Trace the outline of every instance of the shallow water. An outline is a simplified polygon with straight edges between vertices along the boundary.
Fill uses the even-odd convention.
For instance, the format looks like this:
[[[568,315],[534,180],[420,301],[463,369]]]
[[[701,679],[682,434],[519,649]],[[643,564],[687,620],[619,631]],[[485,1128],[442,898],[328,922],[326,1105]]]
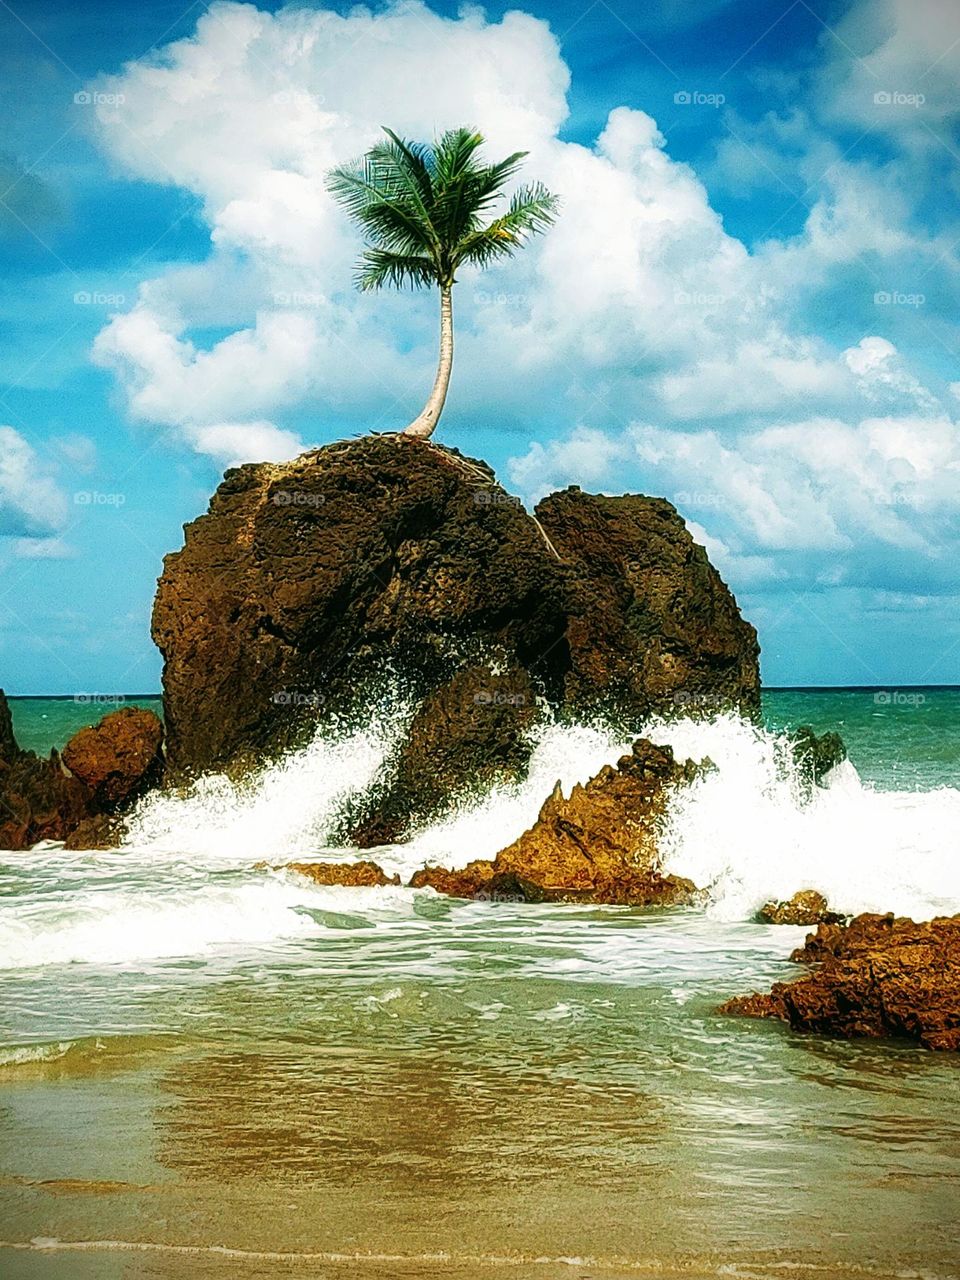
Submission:
[[[843,768],[810,806],[783,765],[776,738],[734,721],[656,727],[684,753],[710,755],[718,769],[673,806],[664,838],[672,866],[712,889],[704,912],[455,902],[422,890],[321,888],[253,863],[307,853],[344,858],[350,851],[322,849],[342,798],[376,771],[390,728],[315,746],[239,791],[213,779],[185,798],[144,805],[129,849],[80,857],[55,849],[0,858],[0,1273],[3,1277],[518,1276],[954,1276],[960,1273],[960,1062],[907,1045],[833,1042],[714,1013],[720,1000],[798,972],[785,958],[804,932],[749,923],[758,899],[816,879],[844,909],[960,910],[957,792],[939,785],[929,723],[892,764],[900,734],[855,702],[844,709],[855,769]],[[381,862],[405,873],[428,856],[462,862],[500,847],[528,823],[555,777],[586,777],[623,745],[585,728],[550,731],[539,745],[529,786],[481,797],[404,849],[382,850]],[[824,705],[809,700],[796,720],[818,721]],[[912,784],[890,791],[891,774]]]

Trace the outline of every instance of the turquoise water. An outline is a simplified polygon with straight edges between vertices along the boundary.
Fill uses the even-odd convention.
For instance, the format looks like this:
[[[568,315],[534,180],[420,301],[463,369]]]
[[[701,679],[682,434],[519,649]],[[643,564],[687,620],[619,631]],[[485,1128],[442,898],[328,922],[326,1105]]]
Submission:
[[[926,789],[944,785],[960,787],[960,688],[882,689],[772,691],[763,694],[763,722],[775,729],[810,723],[818,733],[836,729],[842,735],[861,778],[889,789]],[[10,698],[15,731],[21,746],[42,755],[63,746],[74,732],[121,705],[147,707],[162,716],[162,701],[158,695],[125,695],[120,696],[92,695],[88,698]]]
[[[960,1062],[907,1044],[833,1041],[715,1014],[721,1000],[796,974],[787,957],[804,932],[753,923],[756,905],[804,886],[822,887],[841,910],[960,911],[959,693],[932,689],[910,703],[861,691],[767,694],[765,733],[733,718],[635,727],[716,768],[672,802],[660,843],[668,865],[709,890],[705,909],[657,911],[459,902],[404,888],[323,889],[275,867],[294,858],[354,859],[357,851],[327,847],[340,804],[372,779],[391,744],[391,725],[316,743],[242,786],[219,777],[142,805],[125,848],[100,854],[0,853],[0,1276],[33,1280],[202,1277],[587,1277],[664,1276],[943,1278],[960,1275]],[[426,859],[457,863],[496,852],[529,824],[558,776],[566,786],[590,776],[629,742],[570,727],[546,730],[534,752],[529,782],[479,797],[405,845],[371,855],[404,878]],[[785,768],[775,729],[802,722],[842,731],[853,759],[810,801]],[[14,701],[17,730],[39,750],[61,744],[78,725],[76,704]]]

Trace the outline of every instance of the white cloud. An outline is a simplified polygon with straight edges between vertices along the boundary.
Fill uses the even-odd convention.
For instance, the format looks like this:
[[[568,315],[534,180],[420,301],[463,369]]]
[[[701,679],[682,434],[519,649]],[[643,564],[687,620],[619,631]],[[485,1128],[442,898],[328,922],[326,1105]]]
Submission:
[[[960,549],[960,425],[945,414],[868,417],[853,424],[824,418],[789,422],[725,439],[712,430],[683,431],[637,423],[613,440],[585,428],[547,446],[537,444],[510,464],[510,478],[532,502],[554,487],[576,480],[582,472],[584,449],[592,449],[598,483],[608,493],[634,486],[670,497],[736,585],[752,587],[763,581],[785,580],[856,583],[876,568],[863,548],[885,548],[892,586],[895,581],[949,580]]]
[[[895,273],[905,262],[950,273],[958,268],[951,237],[916,230],[903,154],[884,163],[853,160],[818,125],[826,115],[859,124],[860,77],[918,74],[927,46],[912,39],[902,0],[858,4],[861,65],[839,58],[828,40],[816,81],[822,95],[750,125],[738,118],[711,171],[727,188],[794,185],[809,210],[798,233],[775,240],[776,226],[749,248],[725,229],[697,172],[671,157],[655,120],[643,110],[615,106],[592,148],[560,140],[570,76],[547,24],[518,12],[489,23],[477,9],[447,20],[418,4],[399,4],[378,14],[289,8],[270,15],[249,5],[217,3],[198,21],[197,32],[97,86],[125,97],[123,129],[105,121],[100,142],[130,177],[180,185],[199,197],[212,239],[210,258],[143,281],[131,311],[113,318],[96,340],[95,359],[118,374],[133,417],[171,431],[188,447],[224,462],[286,457],[312,442],[283,427],[284,415],[310,413],[324,436],[359,427],[400,425],[417,411],[433,377],[436,335],[435,299],[355,294],[350,285],[357,238],[323,186],[328,168],[368,147],[383,122],[420,139],[454,123],[473,122],[488,135],[490,155],[529,148],[528,172],[562,195],[562,215],[552,231],[502,270],[463,273],[456,292],[458,350],[450,412],[468,404],[473,420],[518,423],[542,438],[511,463],[511,480],[529,497],[570,482],[619,491],[635,486],[674,497],[730,576],[746,584],[851,581],[875,572],[879,552],[903,580],[918,561],[947,570],[960,511],[950,489],[960,464],[954,415],[905,354],[897,325],[930,320],[905,306],[876,306],[875,292],[909,287]],[[561,423],[581,424],[551,440]]]
[[[66,524],[68,507],[66,498],[50,470],[25,438],[11,426],[3,425],[0,429],[0,536],[16,539],[15,548],[20,554],[35,543],[54,538]]]
[[[210,261],[144,283],[132,312],[115,318],[97,339],[96,358],[119,372],[135,417],[175,428],[193,448],[202,448],[199,429],[226,420],[271,418],[296,404],[321,407],[336,421],[381,415],[398,425],[416,410],[432,379],[435,340],[433,302],[359,297],[349,289],[356,238],[323,187],[327,170],[372,142],[383,119],[410,136],[427,137],[453,123],[473,121],[486,133],[492,156],[521,146],[530,150],[529,171],[562,195],[564,211],[555,229],[508,267],[481,279],[465,271],[458,292],[458,366],[452,395],[479,411],[509,406],[519,414],[544,392],[575,405],[598,395],[635,410],[655,396],[665,413],[688,417],[721,400],[727,412],[782,409],[782,398],[844,394],[843,373],[826,344],[790,331],[788,307],[739,240],[727,234],[696,173],[670,157],[654,120],[643,111],[615,107],[593,149],[559,140],[570,76],[547,24],[517,12],[490,24],[475,9],[452,21],[418,5],[403,4],[378,15],[295,9],[272,14],[221,2],[200,19],[196,34],[98,86],[124,96],[124,129],[105,122],[100,141],[131,176],[181,184],[201,198],[214,246]],[[190,331],[226,324],[236,331],[203,348]]]
[[[825,33],[824,44],[834,56],[826,63],[821,84],[829,96],[828,104],[834,115],[861,128],[896,135],[912,144],[927,147],[939,145],[929,131],[960,116],[956,89],[960,71],[960,8],[951,0],[857,0],[838,23],[835,32]]]

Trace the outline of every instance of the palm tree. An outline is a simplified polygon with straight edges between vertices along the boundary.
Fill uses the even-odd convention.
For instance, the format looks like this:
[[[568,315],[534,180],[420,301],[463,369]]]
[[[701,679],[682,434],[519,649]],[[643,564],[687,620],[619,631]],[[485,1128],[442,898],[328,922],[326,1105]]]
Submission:
[[[539,182],[522,186],[514,193],[505,212],[485,224],[484,220],[528,152],[517,152],[494,165],[481,164],[478,152],[485,138],[473,129],[461,128],[444,133],[433,146],[407,142],[385,127],[386,139],[375,144],[362,158],[332,170],[327,182],[332,195],[360,225],[368,241],[357,267],[356,282],[361,291],[377,290],[388,283],[398,288],[437,285],[440,291],[441,315],[439,364],[433,388],[422,412],[405,429],[405,434],[426,439],[434,432],[445,402],[453,361],[452,289],[461,264],[485,265],[513,254],[532,235],[546,230],[555,219],[559,201]]]

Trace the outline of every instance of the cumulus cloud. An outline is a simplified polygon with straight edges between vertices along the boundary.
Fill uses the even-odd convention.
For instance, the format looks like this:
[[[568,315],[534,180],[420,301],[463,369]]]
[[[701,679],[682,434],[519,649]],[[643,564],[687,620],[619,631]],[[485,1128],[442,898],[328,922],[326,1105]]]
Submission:
[[[66,524],[68,511],[67,499],[53,475],[26,439],[10,425],[0,425],[0,538],[9,539],[15,554],[34,557],[51,554],[51,549],[58,541],[57,536]]]
[[[328,168],[370,145],[383,118],[409,136],[428,137],[449,124],[472,120],[487,134],[492,155],[523,146],[531,151],[530,169],[562,196],[564,213],[553,231],[503,271],[479,277],[465,270],[457,296],[459,354],[452,403],[521,415],[545,392],[560,406],[582,406],[596,396],[647,405],[654,396],[665,413],[689,418],[721,403],[725,412],[782,410],[783,398],[845,394],[845,370],[825,344],[791,329],[784,300],[740,241],[726,233],[702,183],[690,167],[671,158],[655,121],[640,109],[614,108],[593,148],[560,141],[570,76],[547,24],[518,12],[489,23],[475,10],[450,20],[414,3],[380,13],[293,9],[272,14],[220,2],[201,18],[195,35],[99,84],[103,93],[124,95],[124,129],[105,122],[101,142],[124,171],[135,177],[185,186],[201,199],[214,246],[209,263],[144,282],[133,310],[112,320],[97,341],[95,357],[118,372],[134,417],[175,428],[186,442],[204,451],[202,429],[224,420],[270,420],[295,405],[315,405],[332,427],[379,412],[400,426],[430,384],[436,339],[432,300],[396,305],[351,294],[349,283],[356,238],[323,186]],[[235,328],[207,345],[191,329]],[[247,321],[236,323],[239,298],[244,300]]]
[[[960,549],[960,425],[942,410],[938,416],[908,415],[865,418],[855,423],[823,418],[793,421],[725,438],[713,430],[684,431],[637,423],[613,439],[581,430],[548,446],[536,445],[510,463],[510,478],[531,503],[553,488],[578,479],[584,447],[591,447],[598,462],[595,479],[606,492],[618,491],[623,474],[637,475],[647,492],[663,493],[673,500],[724,569],[743,585],[776,582],[866,585],[875,582],[879,561],[872,553],[879,548],[891,582],[904,573],[913,582],[926,581],[941,590],[955,582],[953,568]]]
[[[216,2],[200,18],[195,33],[97,83],[103,93],[124,95],[123,128],[104,116],[100,144],[131,178],[180,186],[198,197],[212,238],[210,257],[143,280],[131,309],[112,318],[96,339],[94,358],[117,375],[133,417],[171,432],[187,446],[224,463],[282,457],[349,429],[401,425],[416,413],[433,377],[436,337],[435,298],[358,295],[349,287],[357,237],[324,188],[328,168],[370,146],[383,122],[419,139],[467,121],[484,130],[492,155],[528,148],[528,170],[562,196],[562,215],[552,231],[504,269],[462,275],[456,293],[458,357],[449,410],[541,438],[510,465],[512,481],[530,498],[560,484],[643,488],[672,496],[736,583],[858,583],[888,574],[908,584],[921,561],[937,593],[949,574],[958,512],[951,488],[959,465],[955,393],[915,369],[898,330],[930,322],[898,302],[898,264],[957,274],[954,236],[917,229],[905,176],[912,140],[885,160],[847,157],[847,143],[826,136],[824,119],[901,136],[871,98],[881,84],[908,90],[930,53],[903,0],[859,0],[839,35],[857,39],[858,63],[826,37],[809,102],[770,112],[754,124],[733,116],[709,177],[742,195],[766,184],[796,186],[804,219],[794,235],[771,228],[749,246],[726,229],[698,172],[673,158],[658,124],[645,110],[615,106],[592,146],[562,140],[570,75],[548,24],[516,11],[493,23],[474,8],[451,20],[410,2],[377,12],[290,8],[267,14],[250,5]],[[941,123],[952,109],[935,85],[955,72],[949,49],[925,74]],[[315,434],[283,425],[316,421]]]
[[[823,43],[833,45],[835,56],[826,63],[820,82],[829,95],[828,107],[836,117],[865,129],[897,136],[924,147],[937,144],[935,129],[960,119],[956,88],[960,71],[960,8],[951,0],[857,0]]]

